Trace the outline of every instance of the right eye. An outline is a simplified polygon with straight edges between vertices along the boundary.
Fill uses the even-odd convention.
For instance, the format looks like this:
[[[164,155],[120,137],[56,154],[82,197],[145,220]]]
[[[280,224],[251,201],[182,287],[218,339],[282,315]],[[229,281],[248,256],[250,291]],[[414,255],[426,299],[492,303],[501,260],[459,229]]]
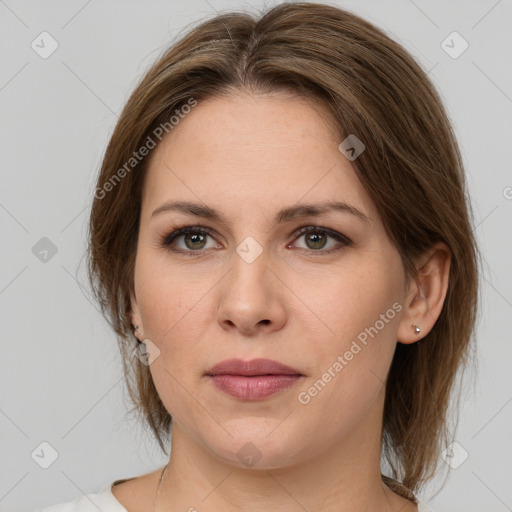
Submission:
[[[189,255],[202,254],[205,249],[218,247],[218,243],[215,244],[209,247],[206,246],[208,237],[213,237],[213,231],[209,228],[198,226],[186,226],[175,230],[165,236],[161,242],[161,246],[166,248],[173,252],[184,253]],[[172,246],[178,244],[177,248]]]

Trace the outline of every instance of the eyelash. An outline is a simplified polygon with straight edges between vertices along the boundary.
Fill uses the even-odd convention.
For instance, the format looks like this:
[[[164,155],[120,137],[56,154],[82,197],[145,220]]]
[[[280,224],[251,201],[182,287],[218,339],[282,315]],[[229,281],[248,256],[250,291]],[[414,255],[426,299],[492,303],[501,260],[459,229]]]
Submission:
[[[349,238],[342,234],[332,230],[318,226],[312,225],[300,228],[294,232],[294,242],[303,235],[311,232],[325,234],[338,241],[341,245],[327,250],[323,249],[314,250],[312,249],[299,249],[316,256],[330,254],[339,251],[347,246],[351,246],[352,242]],[[178,253],[185,254],[192,257],[201,255],[209,249],[197,250],[170,249],[170,246],[174,240],[180,236],[188,234],[193,234],[208,235],[214,238],[214,231],[210,228],[198,226],[184,226],[176,229],[162,238],[160,246],[173,252]]]

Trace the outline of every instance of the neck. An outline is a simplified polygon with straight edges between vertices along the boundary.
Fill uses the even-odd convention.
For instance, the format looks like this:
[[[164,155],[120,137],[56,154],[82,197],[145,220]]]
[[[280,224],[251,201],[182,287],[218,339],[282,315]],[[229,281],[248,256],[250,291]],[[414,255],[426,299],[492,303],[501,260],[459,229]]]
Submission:
[[[373,427],[368,429],[360,425],[349,435],[323,453],[288,466],[270,467],[266,469],[242,467],[238,460],[226,460],[215,454],[192,434],[175,421],[172,428],[171,456],[156,502],[155,512],[166,510],[180,510],[208,512],[221,510],[225,512],[237,511],[258,512],[275,509],[285,512],[334,510],[343,512],[388,511],[412,512],[417,510],[416,504],[394,493],[382,483],[380,467],[381,435]]]

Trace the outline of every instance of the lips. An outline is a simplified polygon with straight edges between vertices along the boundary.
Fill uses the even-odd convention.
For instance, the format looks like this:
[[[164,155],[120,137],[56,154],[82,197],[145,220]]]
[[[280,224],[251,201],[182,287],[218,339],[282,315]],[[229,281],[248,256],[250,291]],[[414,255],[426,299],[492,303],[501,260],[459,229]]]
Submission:
[[[258,376],[267,375],[289,375],[302,376],[301,372],[283,364],[273,360],[261,358],[245,361],[238,359],[231,359],[225,360],[217,364],[207,371],[206,375],[212,376],[221,375]]]
[[[290,388],[305,378],[299,371],[276,361],[260,358],[247,361],[239,359],[228,359],[217,364],[205,373],[210,382],[219,390],[226,394],[243,401],[256,401],[265,399],[273,395]]]

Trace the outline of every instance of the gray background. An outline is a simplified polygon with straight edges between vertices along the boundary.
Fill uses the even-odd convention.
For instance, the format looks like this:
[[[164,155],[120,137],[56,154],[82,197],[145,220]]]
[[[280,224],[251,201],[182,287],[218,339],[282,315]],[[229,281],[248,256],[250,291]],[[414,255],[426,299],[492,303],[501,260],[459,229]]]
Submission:
[[[150,472],[166,462],[154,440],[143,432],[134,419],[126,417],[126,402],[116,341],[90,297],[85,278],[85,230],[97,171],[117,116],[140,75],[189,23],[222,11],[249,5],[238,1],[194,0],[185,5],[167,1],[0,1],[0,40],[1,165],[0,212],[2,247],[0,254],[0,305],[2,338],[0,424],[0,511],[18,511],[34,509],[96,491],[110,481]],[[511,251],[512,177],[510,173],[512,93],[512,71],[510,64],[512,5],[511,0],[457,1],[396,0],[384,2],[366,0],[337,2],[380,26],[412,52],[440,90],[460,141],[475,209],[475,231],[485,256],[485,273],[482,279],[482,309],[477,331],[479,371],[467,380],[467,391],[462,400],[460,422],[455,439],[469,456],[459,467],[450,470],[445,488],[433,498],[434,484],[422,496],[436,511],[512,511],[512,418],[511,333],[512,300]],[[46,30],[60,45],[54,53],[44,60],[30,45]],[[449,55],[441,43],[455,30],[470,44],[458,58]],[[51,452],[37,458],[43,441],[55,448],[59,457],[45,470],[39,466]],[[46,236],[58,250],[41,261],[40,245]],[[461,40],[454,40],[452,52],[462,49]]]

